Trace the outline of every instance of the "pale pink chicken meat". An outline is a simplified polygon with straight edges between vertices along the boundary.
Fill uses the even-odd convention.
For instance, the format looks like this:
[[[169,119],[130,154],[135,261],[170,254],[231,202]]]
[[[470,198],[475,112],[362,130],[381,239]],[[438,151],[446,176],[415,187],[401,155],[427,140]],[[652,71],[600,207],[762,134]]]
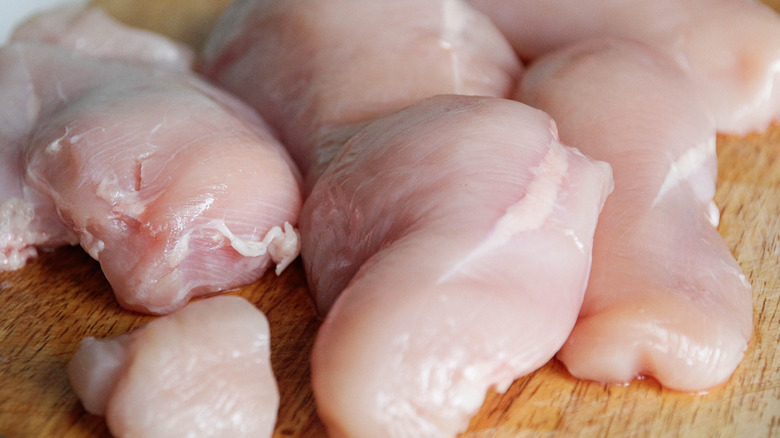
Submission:
[[[739,135],[764,130],[780,117],[780,18],[774,10],[756,0],[692,0],[632,1],[590,0],[574,2],[563,0],[467,0],[473,5],[491,17],[523,58],[529,60],[555,49],[593,37],[614,37],[637,40],[653,46],[675,59],[691,78],[694,86],[715,117],[717,130]]]
[[[530,68],[521,85],[518,99],[548,112],[556,120],[562,140],[591,157],[611,163],[616,188],[607,201],[598,222],[593,247],[593,268],[578,323],[558,356],[575,377],[608,382],[627,382],[639,376],[652,376],[666,387],[688,391],[706,390],[727,380],[741,361],[752,333],[751,287],[711,220],[710,208],[716,177],[715,130],[710,117],[693,92],[687,77],[670,60],[646,46],[612,40],[592,40],[542,57]]]
[[[125,26],[112,19],[100,7],[86,8],[75,6],[64,6],[34,15],[15,28],[11,36],[11,40],[34,42],[54,45],[88,55],[105,59],[124,59],[139,62],[147,62],[151,65],[186,71],[191,70],[196,54],[187,46],[161,37],[157,34],[136,28]]]
[[[275,128],[300,167],[309,187],[348,137],[363,123],[437,94],[461,94],[509,97],[523,68],[506,40],[489,20],[461,0],[414,1],[310,0],[238,0],[229,8],[215,28],[204,49],[203,70],[208,76],[252,105]]]
[[[2,161],[3,191],[0,195],[0,234],[8,269],[20,267],[22,259],[33,255],[37,246],[52,247],[65,243],[80,243],[100,264],[120,303],[126,308],[151,313],[167,313],[184,304],[192,297],[237,287],[257,280],[272,263],[280,270],[298,255],[298,240],[295,226],[301,203],[298,173],[286,151],[270,132],[270,128],[247,106],[179,68],[154,68],[145,57],[139,61],[96,58],[53,45],[18,40],[0,50],[0,93],[9,96],[1,122],[2,154],[14,159]],[[96,34],[83,34],[84,39],[103,37],[106,25]]]
[[[350,139],[316,183],[300,217],[304,259],[320,309],[335,301],[317,336],[312,359],[313,386],[319,414],[332,437],[455,437],[481,405],[490,386],[502,392],[515,379],[547,363],[567,338],[579,310],[590,267],[592,235],[600,209],[612,186],[610,168],[558,143],[554,122],[543,112],[511,100],[469,96],[438,96],[373,122]]]
[[[86,338],[68,365],[67,373],[70,382],[86,410],[92,414],[104,416],[112,435],[119,438],[142,437],[235,437],[258,438],[272,436],[279,404],[279,393],[270,361],[270,336],[268,323],[264,315],[249,302],[240,297],[224,295],[193,302],[178,311],[156,319],[130,333],[104,339]]]

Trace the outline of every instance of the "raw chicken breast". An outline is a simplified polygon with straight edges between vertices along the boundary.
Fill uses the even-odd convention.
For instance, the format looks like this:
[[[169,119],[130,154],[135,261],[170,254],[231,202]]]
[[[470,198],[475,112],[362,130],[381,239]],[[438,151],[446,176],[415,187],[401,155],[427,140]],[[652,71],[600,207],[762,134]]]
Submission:
[[[780,17],[769,7],[755,0],[693,0],[631,1],[591,0],[575,2],[564,0],[467,0],[492,18],[523,58],[531,59],[557,48],[591,37],[608,36],[633,39],[649,44],[673,57],[690,76],[695,87],[715,116],[717,129],[723,132],[741,134],[763,130],[780,116]]]
[[[296,223],[301,203],[298,174],[285,150],[269,132],[269,128],[249,108],[188,73],[151,67],[147,64],[93,58],[50,45],[18,41],[0,50],[0,92],[8,98],[0,111],[3,163],[0,203],[0,233],[6,269],[18,267],[40,247],[79,242],[99,262],[121,305],[142,312],[167,313],[184,304],[190,297],[238,287],[258,279],[272,262],[281,270],[298,255],[298,237],[292,225]]]
[[[278,132],[303,172],[309,187],[358,125],[433,95],[451,93],[510,97],[522,67],[508,43],[488,19],[468,6],[463,0],[403,1],[325,0],[238,0],[224,15],[204,48],[204,70],[206,74],[253,106]]]
[[[191,69],[194,59],[194,52],[187,47],[149,32],[125,26],[112,19],[100,8],[84,8],[76,6],[66,6],[33,16],[16,28],[11,35],[11,41],[21,41],[36,42],[55,45],[89,55],[106,59],[123,59],[148,62],[156,67],[165,67],[187,71]]]
[[[465,428],[491,386],[503,392],[514,379],[538,368],[552,357],[568,336],[579,310],[590,267],[592,236],[599,211],[612,185],[609,167],[558,143],[553,120],[540,111],[507,99],[440,95],[373,122],[350,140],[314,186],[301,216],[304,262],[321,310],[336,300],[317,336],[312,359],[313,386],[319,414],[332,437],[450,437]]]
[[[67,367],[68,378],[87,411],[96,415],[105,415],[109,429],[114,437],[214,437],[249,438],[270,437],[274,429],[279,402],[279,394],[270,363],[269,326],[265,316],[245,299],[233,296],[221,296],[194,302],[172,314],[157,319],[128,334],[106,339],[86,338]]]
[[[42,246],[51,247],[78,243],[78,236],[60,220],[53,203],[45,196],[29,189],[23,181],[24,168],[23,151],[28,133],[34,128],[41,103],[36,99],[30,99],[29,75],[26,67],[14,62],[15,55],[11,49],[0,49],[0,133],[0,271],[19,269],[30,259],[37,255],[36,247]]]
[[[658,53],[638,44],[605,40],[593,40],[541,58],[529,71],[520,88],[520,99],[550,113],[558,123],[561,139],[589,156],[612,164],[616,189],[606,203],[598,223],[594,243],[592,273],[577,325],[558,356],[574,376],[608,382],[627,382],[639,376],[653,376],[666,387],[688,391],[702,391],[727,380],[742,359],[752,332],[751,288],[736,261],[707,216],[715,181],[715,135],[711,120],[692,91],[688,78]]]

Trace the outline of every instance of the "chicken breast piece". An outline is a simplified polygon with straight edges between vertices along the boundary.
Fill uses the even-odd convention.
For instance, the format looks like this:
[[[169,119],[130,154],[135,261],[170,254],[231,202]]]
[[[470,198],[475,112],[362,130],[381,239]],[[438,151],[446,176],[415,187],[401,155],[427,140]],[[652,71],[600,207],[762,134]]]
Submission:
[[[269,326],[265,316],[249,302],[240,297],[224,295],[194,302],[172,314],[154,320],[130,333],[107,339],[85,338],[68,366],[68,378],[87,411],[96,415],[104,415],[112,435],[116,437],[240,437],[255,438],[272,436],[279,404],[279,393],[270,363]]]
[[[335,302],[318,333],[312,357],[313,386],[319,414],[332,437],[453,437],[479,408],[489,387],[504,391],[514,379],[538,368],[552,357],[568,336],[579,310],[590,267],[592,235],[600,209],[611,188],[611,172],[605,163],[595,162],[558,142],[553,121],[540,111],[510,100],[482,97],[442,96],[429,99],[374,122],[351,139],[318,181],[304,207],[301,220],[304,262],[321,310]]]
[[[609,36],[636,40],[651,45],[672,57],[691,77],[693,85],[716,118],[716,126],[719,131],[734,134],[746,134],[753,131],[763,131],[780,116],[780,18],[774,10],[756,0],[710,0],[618,1],[590,0],[573,3],[563,0],[467,0],[473,5],[491,17],[524,59],[532,59],[552,50],[588,38]]]
[[[93,7],[87,8],[71,5],[50,10],[33,16],[15,28],[11,36],[10,41],[19,41],[36,42],[54,45],[88,55],[105,59],[122,59],[140,62],[147,62],[157,68],[164,67],[188,72],[192,67],[195,55],[193,50],[182,44],[163,38],[156,34],[123,25],[108,16],[101,8]]]
[[[250,108],[189,73],[124,61],[95,58],[47,44],[18,41],[0,50],[0,83],[16,109],[4,109],[2,153],[14,159],[2,162],[3,185],[0,212],[11,211],[10,220],[0,218],[5,244],[3,251],[10,267],[15,267],[37,247],[78,242],[99,262],[120,303],[127,308],[148,313],[167,313],[185,304],[192,297],[238,287],[258,279],[273,262],[279,272],[298,255],[297,219],[301,204],[298,173],[286,151],[272,135],[269,128]]]
[[[18,269],[24,266],[28,260],[37,256],[37,247],[55,247],[69,244],[74,245],[80,242],[77,234],[62,222],[53,203],[44,195],[32,190],[23,182],[24,166],[23,149],[27,133],[34,123],[37,116],[37,102],[27,100],[28,90],[17,85],[26,82],[26,69],[8,61],[7,51],[0,50],[0,102],[5,102],[0,107],[0,272]]]
[[[309,187],[358,125],[434,95],[452,93],[509,97],[523,68],[508,43],[488,19],[461,0],[412,1],[310,0],[238,0],[230,7],[215,28],[204,49],[203,70],[208,76],[252,105],[278,132],[302,171]],[[393,29],[386,32],[377,29]]]
[[[661,54],[639,44],[609,40],[594,40],[539,58],[523,80],[519,95],[521,100],[549,112],[557,121],[562,141],[579,148],[584,154],[611,163],[615,180],[615,190],[606,203],[596,228],[592,273],[578,323],[558,356],[574,376],[608,382],[627,382],[639,376],[653,376],[666,387],[688,391],[702,391],[726,381],[742,359],[752,332],[751,288],[732,254],[708,219],[706,204],[714,191],[715,169],[715,131],[710,118],[692,91],[689,79]]]

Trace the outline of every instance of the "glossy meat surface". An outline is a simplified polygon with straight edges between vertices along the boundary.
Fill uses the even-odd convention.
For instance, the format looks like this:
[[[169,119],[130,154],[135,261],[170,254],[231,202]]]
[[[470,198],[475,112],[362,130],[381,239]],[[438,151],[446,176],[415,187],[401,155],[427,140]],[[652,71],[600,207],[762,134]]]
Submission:
[[[665,386],[686,391],[703,391],[728,379],[744,355],[752,330],[751,288],[736,261],[710,221],[709,213],[715,178],[715,130],[710,118],[692,91],[687,77],[661,54],[639,44],[595,39],[543,57],[530,69],[520,88],[520,100],[548,111],[558,124],[561,139],[589,156],[609,162],[614,172],[615,190],[606,203],[598,223],[594,243],[592,272],[578,323],[558,356],[575,377],[611,382],[627,382],[639,376],[653,376]]]
[[[565,0],[469,0],[469,2],[492,18],[524,59],[532,59],[550,51],[592,37],[616,37],[636,40],[649,44],[673,57],[690,76],[695,87],[716,119],[716,126],[719,131],[735,134],[744,134],[765,129],[780,116],[780,17],[769,7],[755,0],[667,0],[650,2],[638,0],[623,1],[605,0],[590,0],[573,3]]]
[[[172,314],[156,319],[128,334],[106,339],[85,338],[68,366],[68,378],[87,411],[96,415],[105,415],[111,434],[117,437],[244,437],[248,438],[271,437],[274,428],[279,401],[277,385],[270,365],[269,326],[265,316],[250,303],[242,298],[224,295],[194,302]]]
[[[301,203],[297,172],[285,150],[271,134],[269,128],[248,107],[189,73],[121,60],[96,58],[52,45],[18,41],[0,49],[0,92],[10,96],[2,120],[2,154],[14,158],[4,162],[0,216],[5,249],[11,267],[20,267],[19,260],[34,253],[34,247],[78,242],[98,260],[120,303],[128,309],[164,314],[184,304],[191,297],[241,286],[257,279],[273,262],[282,270],[298,253],[298,237],[294,229]],[[11,221],[3,219],[10,210]]]
[[[319,413],[332,437],[453,437],[478,409],[491,385],[503,392],[514,379],[538,368],[552,357],[568,336],[579,310],[590,267],[591,241],[596,219],[611,186],[610,168],[558,143],[553,120],[540,111],[507,99],[440,95],[373,122],[349,141],[316,184],[301,214],[302,256],[319,306],[324,310],[335,302],[319,332],[312,357],[313,385]]]
[[[437,94],[466,94],[510,97],[522,68],[508,43],[489,20],[460,0],[413,1],[311,0],[242,0],[234,3],[215,28],[204,50],[203,72],[223,86],[251,104],[278,132],[303,172],[309,187],[357,125]]]

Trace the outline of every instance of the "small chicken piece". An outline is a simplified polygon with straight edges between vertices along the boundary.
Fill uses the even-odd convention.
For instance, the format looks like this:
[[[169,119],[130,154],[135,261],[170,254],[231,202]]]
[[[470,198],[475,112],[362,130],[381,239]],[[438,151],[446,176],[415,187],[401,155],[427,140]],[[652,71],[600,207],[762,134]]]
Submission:
[[[752,310],[751,287],[711,221],[710,208],[716,178],[715,131],[712,121],[693,91],[689,79],[662,54],[638,43],[610,40],[592,40],[542,57],[530,68],[520,87],[519,99],[550,113],[558,124],[561,139],[591,157],[611,163],[616,189],[607,201],[595,231],[592,272],[579,320],[558,356],[575,377],[608,382],[627,382],[639,376],[653,376],[666,387],[688,391],[702,391],[726,381],[741,361],[752,333]]]
[[[586,0],[573,3],[566,0],[467,0],[473,5],[491,17],[524,59],[533,59],[552,50],[592,37],[614,37],[637,40],[650,45],[672,57],[691,76],[692,84],[715,117],[717,129],[725,133],[742,134],[764,130],[780,117],[780,17],[769,7],[755,0],[677,0],[643,1]]]
[[[28,27],[23,34],[35,41],[16,41],[0,50],[0,92],[9,98],[0,113],[0,130],[3,176],[0,197],[0,237],[5,269],[16,268],[35,253],[35,247],[78,242],[98,261],[122,306],[148,313],[167,313],[183,305],[192,297],[234,288],[257,280],[273,262],[280,272],[299,254],[296,224],[301,205],[300,177],[284,147],[271,135],[269,127],[248,107],[190,73],[166,65],[156,69],[135,43],[128,57],[98,58],[36,41]],[[104,38],[109,25],[104,22],[96,34],[83,33],[81,39]],[[65,41],[77,41],[66,31]]]
[[[612,184],[609,167],[557,142],[554,122],[542,112],[511,100],[468,96],[438,96],[376,121],[350,139],[315,185],[301,215],[304,263],[321,310],[330,309],[316,339],[312,360],[313,387],[319,415],[333,437],[447,437],[465,428],[491,387],[504,392],[513,380],[545,364],[563,344],[576,320],[589,273],[592,237],[596,219]]]
[[[89,413],[105,416],[110,431],[116,437],[153,437],[157,438],[202,437],[242,437],[251,438],[270,437],[274,429],[279,402],[278,387],[270,364],[269,327],[265,316],[249,302],[237,296],[220,296],[194,302],[171,314],[154,320],[130,333],[107,339],[85,338],[68,366],[67,375],[76,393]]]
[[[350,135],[363,123],[437,94],[462,94],[510,97],[523,68],[508,43],[488,19],[461,0],[440,0],[420,2],[415,0],[238,0],[229,8],[215,28],[204,49],[203,71],[218,83],[251,104],[277,131],[299,166],[309,187]]]

